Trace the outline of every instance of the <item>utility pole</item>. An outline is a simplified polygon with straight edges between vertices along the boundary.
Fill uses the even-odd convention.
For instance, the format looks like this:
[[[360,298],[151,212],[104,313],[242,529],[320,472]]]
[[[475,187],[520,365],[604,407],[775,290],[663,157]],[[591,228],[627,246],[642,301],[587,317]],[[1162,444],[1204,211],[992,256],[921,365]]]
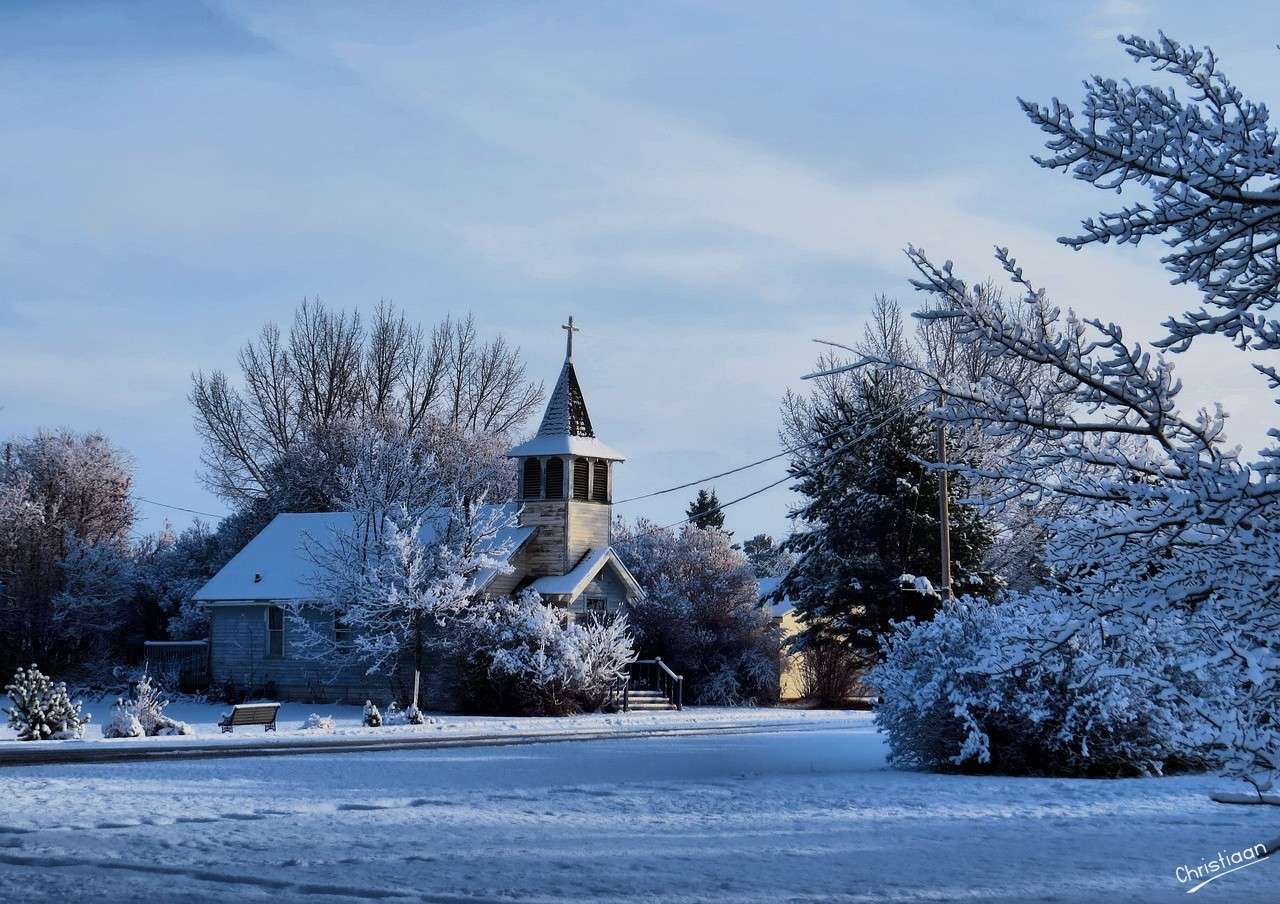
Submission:
[[[937,461],[944,467],[939,472],[939,512],[940,534],[940,570],[943,599],[953,599],[952,584],[950,536],[949,509],[949,474],[945,467],[947,463],[947,454],[944,422],[940,420],[937,425],[935,440]]]

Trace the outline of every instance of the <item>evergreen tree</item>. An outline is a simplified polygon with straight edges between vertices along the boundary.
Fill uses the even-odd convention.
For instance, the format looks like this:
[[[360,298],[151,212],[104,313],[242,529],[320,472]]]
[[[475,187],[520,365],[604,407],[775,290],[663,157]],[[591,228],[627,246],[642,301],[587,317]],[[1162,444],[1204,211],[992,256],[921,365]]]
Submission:
[[[940,604],[942,587],[939,559],[938,476],[925,465],[934,458],[934,430],[917,385],[905,374],[886,369],[869,369],[822,379],[809,399],[789,396],[783,407],[789,446],[811,443],[794,455],[790,469],[805,501],[791,513],[799,528],[781,547],[797,559],[777,590],[777,598],[790,597],[805,627],[799,642],[838,642],[866,665],[875,659],[879,636],[887,632],[891,622],[913,616],[927,619]],[[973,508],[954,503],[967,492],[963,479],[951,478],[951,529],[953,585],[956,593],[989,593],[994,584],[982,574],[983,557],[992,540],[991,528]],[[895,309],[876,309],[875,342],[905,347]],[[870,436],[854,444],[850,440],[874,429]]]
[[[693,525],[700,528],[711,528],[723,530],[725,521],[716,492],[714,488],[709,492],[701,488],[695,498],[690,504],[686,511],[686,517],[690,519]]]
[[[788,557],[782,547],[774,541],[773,537],[762,532],[744,542],[742,548],[758,579],[776,575],[783,569],[789,567]]]

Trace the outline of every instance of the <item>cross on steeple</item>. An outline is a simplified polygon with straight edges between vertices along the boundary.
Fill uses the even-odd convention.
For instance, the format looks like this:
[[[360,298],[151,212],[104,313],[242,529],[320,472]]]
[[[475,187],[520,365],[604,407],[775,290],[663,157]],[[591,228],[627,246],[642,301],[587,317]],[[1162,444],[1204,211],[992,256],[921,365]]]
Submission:
[[[560,326],[567,331],[566,361],[572,361],[573,345],[573,334],[582,330],[574,325],[574,318],[570,314],[567,324]]]

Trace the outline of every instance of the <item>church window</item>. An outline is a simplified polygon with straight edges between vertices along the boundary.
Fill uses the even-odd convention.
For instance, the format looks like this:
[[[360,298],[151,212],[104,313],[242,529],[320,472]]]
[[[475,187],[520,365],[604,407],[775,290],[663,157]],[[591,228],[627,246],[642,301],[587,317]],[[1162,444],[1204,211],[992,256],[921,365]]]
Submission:
[[[541,460],[535,458],[529,458],[524,461],[523,472],[523,498],[539,498],[541,494],[542,472]]]
[[[592,496],[595,501],[606,503],[609,501],[609,467],[608,462],[599,460],[594,463],[594,475],[592,491]]]
[[[585,459],[578,459],[574,461],[573,499],[585,500],[589,498],[590,470],[590,462]]]
[[[267,609],[267,658],[283,658],[284,644],[284,613],[282,608],[273,606]]]
[[[349,648],[352,636],[350,627],[343,619],[340,613],[335,611],[333,615],[333,633],[335,645],[341,649]]]
[[[564,462],[562,458],[554,457],[548,459],[546,465],[546,488],[545,497],[551,499],[559,499],[564,497]]]

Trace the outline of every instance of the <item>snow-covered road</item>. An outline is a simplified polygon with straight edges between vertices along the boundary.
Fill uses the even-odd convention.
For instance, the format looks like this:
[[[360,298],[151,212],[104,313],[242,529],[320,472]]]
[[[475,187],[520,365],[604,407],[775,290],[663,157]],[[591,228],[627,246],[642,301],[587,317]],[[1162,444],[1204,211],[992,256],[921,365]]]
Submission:
[[[904,773],[885,768],[881,739],[866,725],[852,730],[546,744],[511,748],[328,754],[284,758],[22,767],[0,771],[0,901],[322,900],[383,898],[437,901],[586,900],[878,901],[1174,901],[1183,895],[1173,870],[1280,835],[1275,808],[1215,806],[1206,796],[1223,783],[1208,777],[1113,781],[1019,780]],[[1280,883],[1280,862],[1265,861],[1204,888],[1198,899],[1234,902],[1273,900]]]

